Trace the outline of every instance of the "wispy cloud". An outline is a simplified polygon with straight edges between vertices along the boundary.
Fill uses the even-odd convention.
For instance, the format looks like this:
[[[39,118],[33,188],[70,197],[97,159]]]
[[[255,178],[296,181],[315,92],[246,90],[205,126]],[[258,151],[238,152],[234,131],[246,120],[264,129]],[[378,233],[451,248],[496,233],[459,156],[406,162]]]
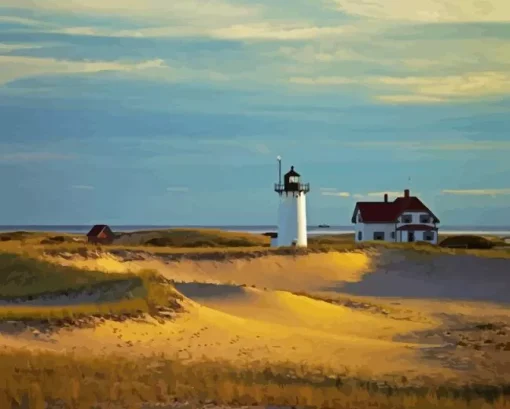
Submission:
[[[60,60],[49,58],[43,58],[12,56],[0,56],[0,85],[22,77],[53,74],[90,73],[94,73],[106,71],[129,72],[158,69],[164,68],[168,69],[163,60],[158,59],[133,63],[123,62],[89,61],[74,61]]]
[[[477,196],[493,196],[506,195],[510,195],[510,188],[502,188],[498,189],[445,189],[440,192],[446,194],[452,195]]]
[[[179,186],[175,186],[173,187],[167,187],[166,190],[167,192],[184,193],[185,193],[190,191],[189,187]]]
[[[308,86],[336,86],[355,85],[370,89],[376,94],[375,99],[383,102],[396,103],[438,103],[452,100],[469,99],[499,95],[504,95],[510,93],[510,73],[491,71],[485,72],[467,73],[440,77],[434,76],[393,77],[387,76],[350,77],[342,76],[296,77],[289,78],[290,83]],[[383,94],[391,92],[388,96]]]
[[[44,46],[32,44],[8,44],[0,43],[0,52],[3,53],[7,53],[19,50],[39,49],[43,47]]]
[[[391,190],[387,191],[372,192],[364,193],[360,193],[352,194],[352,198],[361,201],[381,201],[384,199],[384,195],[387,194],[388,196],[388,200],[392,201],[395,199],[404,195],[404,191],[392,191]],[[412,194],[415,196],[420,196],[420,192],[413,192]]]
[[[273,23],[258,22],[250,24],[235,24],[216,27],[211,25],[187,26],[180,26],[176,25],[170,26],[147,27],[125,30],[115,30],[102,27],[83,26],[73,27],[55,28],[49,31],[54,33],[90,36],[115,37],[148,38],[179,37],[204,37],[221,40],[258,41],[285,41],[308,40],[326,38],[333,38],[354,32],[355,28],[351,26],[311,26],[306,23]]]
[[[406,1],[396,0],[373,0],[369,1],[349,0],[334,0],[337,4],[339,9],[349,14],[364,16],[377,19],[397,20],[434,23],[439,22],[501,22],[510,21],[510,5],[507,0],[488,0],[484,1],[476,0],[465,0],[461,3],[456,0],[410,0]]]
[[[383,198],[385,194],[387,194],[389,198],[395,198],[403,195],[403,192],[399,191],[382,191],[380,192],[370,192],[365,195],[368,197],[379,197]]]
[[[343,191],[339,191],[335,188],[331,188],[323,187],[319,189],[322,196],[331,196],[338,197],[347,198],[351,197],[351,193]]]
[[[66,12],[86,14],[95,14],[111,16],[121,16],[144,20],[149,19],[153,21],[172,21],[177,16],[194,20],[206,17],[210,18],[237,17],[237,18],[254,14],[258,8],[253,6],[239,6],[219,0],[209,0],[205,2],[198,0],[147,0],[143,1],[135,0],[76,0],[72,1],[62,0],[2,0],[0,7],[15,8],[20,8],[32,10],[36,9],[60,12]]]
[[[72,189],[81,190],[94,190],[95,188],[94,186],[88,185],[74,185],[73,184]]]
[[[375,98],[383,102],[398,104],[406,103],[411,104],[434,103],[446,102],[447,100],[443,98],[427,96],[423,95],[387,95],[383,96],[378,96]]]
[[[62,154],[46,152],[25,152],[21,153],[0,154],[0,162],[32,162],[51,161],[55,161],[70,160],[75,159],[75,155]]]
[[[328,27],[302,25],[302,26],[283,24],[285,25],[279,25],[264,23],[260,23],[255,25],[236,25],[211,31],[211,37],[227,39],[246,40],[278,40],[282,41],[291,40],[303,40],[330,37],[336,37],[353,31],[353,27],[348,26]]]

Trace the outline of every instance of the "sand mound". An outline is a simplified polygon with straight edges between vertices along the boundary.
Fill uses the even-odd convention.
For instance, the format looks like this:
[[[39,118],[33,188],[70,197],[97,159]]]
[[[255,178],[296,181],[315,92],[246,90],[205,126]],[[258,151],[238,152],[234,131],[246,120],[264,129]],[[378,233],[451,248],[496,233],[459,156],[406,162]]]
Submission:
[[[324,332],[324,335],[345,338],[358,338],[355,342],[373,344],[372,341],[389,340],[397,333],[420,330],[431,326],[422,322],[408,322],[392,320],[388,317],[383,317],[341,306],[283,291],[267,291],[256,289],[233,286],[189,283],[191,284],[177,284],[176,287],[179,292],[199,304],[220,312],[251,321],[274,324],[293,328],[304,333],[316,331]]]
[[[423,298],[469,300],[510,303],[510,293],[506,290],[510,285],[510,259],[494,259],[477,257],[469,255],[421,254],[414,254],[407,252],[387,250],[371,264],[373,268],[357,282],[348,283],[341,281],[330,287],[326,290],[358,295],[392,297]]]
[[[165,278],[179,282],[193,282],[243,285],[296,292],[329,291],[370,296],[475,300],[493,302],[510,302],[510,293],[505,290],[510,284],[510,259],[494,259],[477,257],[469,255],[454,255],[386,249],[376,251],[338,252],[297,255],[268,255],[250,258],[237,258],[230,260],[191,259],[183,258],[178,260],[174,257],[147,253],[127,253],[123,256],[109,253],[101,253],[91,258],[77,255],[52,257],[51,261],[82,268],[113,272],[125,272],[152,269],[159,271]]]
[[[341,253],[333,252],[292,256],[288,255],[271,255],[253,258],[241,258],[225,261],[180,259],[176,260],[170,256],[138,253],[136,256],[126,253],[126,257],[105,253],[89,259],[76,254],[48,258],[53,262],[87,269],[114,272],[134,272],[146,269],[155,269],[166,278],[178,282],[226,283],[288,290],[295,291],[307,291],[313,289],[319,289],[337,282],[356,282],[370,269],[371,265],[370,253],[363,252]]]

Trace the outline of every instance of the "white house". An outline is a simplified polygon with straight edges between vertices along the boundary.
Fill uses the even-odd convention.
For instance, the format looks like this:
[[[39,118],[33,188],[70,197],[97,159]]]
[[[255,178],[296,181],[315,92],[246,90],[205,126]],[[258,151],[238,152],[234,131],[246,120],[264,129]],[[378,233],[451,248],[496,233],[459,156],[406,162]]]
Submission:
[[[355,225],[355,242],[379,240],[390,242],[406,242],[425,241],[436,245],[438,241],[438,229],[437,224],[441,222],[432,212],[420,199],[414,196],[410,196],[410,191],[406,189],[403,196],[396,198],[393,202],[388,201],[388,194],[384,195],[384,201],[380,202],[357,202],[356,206],[353,213],[352,221]]]

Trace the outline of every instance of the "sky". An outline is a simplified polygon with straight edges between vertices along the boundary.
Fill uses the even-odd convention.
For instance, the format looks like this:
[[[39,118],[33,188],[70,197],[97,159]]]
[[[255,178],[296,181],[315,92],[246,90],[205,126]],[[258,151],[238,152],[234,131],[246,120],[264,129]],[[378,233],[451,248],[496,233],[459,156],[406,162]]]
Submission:
[[[276,156],[281,155],[284,172],[292,165],[312,187],[308,197],[308,221],[312,224],[348,225],[357,200],[380,200],[386,191],[393,198],[408,188],[428,205],[444,225],[510,225],[510,19],[509,0],[256,0],[0,0],[0,225],[57,224],[251,225],[276,223],[278,196],[272,189],[278,177]]]

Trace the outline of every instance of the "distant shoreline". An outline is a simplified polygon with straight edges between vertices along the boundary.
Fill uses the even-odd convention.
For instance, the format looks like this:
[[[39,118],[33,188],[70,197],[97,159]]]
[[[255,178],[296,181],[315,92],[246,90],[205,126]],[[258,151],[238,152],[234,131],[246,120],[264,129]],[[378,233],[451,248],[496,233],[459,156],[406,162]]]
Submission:
[[[145,230],[180,228],[191,228],[214,229],[236,232],[241,232],[259,234],[272,231],[276,231],[277,227],[273,225],[229,225],[218,226],[196,225],[137,225],[112,225],[109,226],[116,232],[129,232]],[[76,234],[86,234],[93,225],[0,225],[0,232],[26,231],[31,232],[46,232]],[[468,234],[510,236],[510,226],[445,226],[439,229],[440,234]],[[322,235],[345,234],[353,234],[354,232],[351,226],[331,226],[326,229],[314,225],[308,227],[308,236]]]

